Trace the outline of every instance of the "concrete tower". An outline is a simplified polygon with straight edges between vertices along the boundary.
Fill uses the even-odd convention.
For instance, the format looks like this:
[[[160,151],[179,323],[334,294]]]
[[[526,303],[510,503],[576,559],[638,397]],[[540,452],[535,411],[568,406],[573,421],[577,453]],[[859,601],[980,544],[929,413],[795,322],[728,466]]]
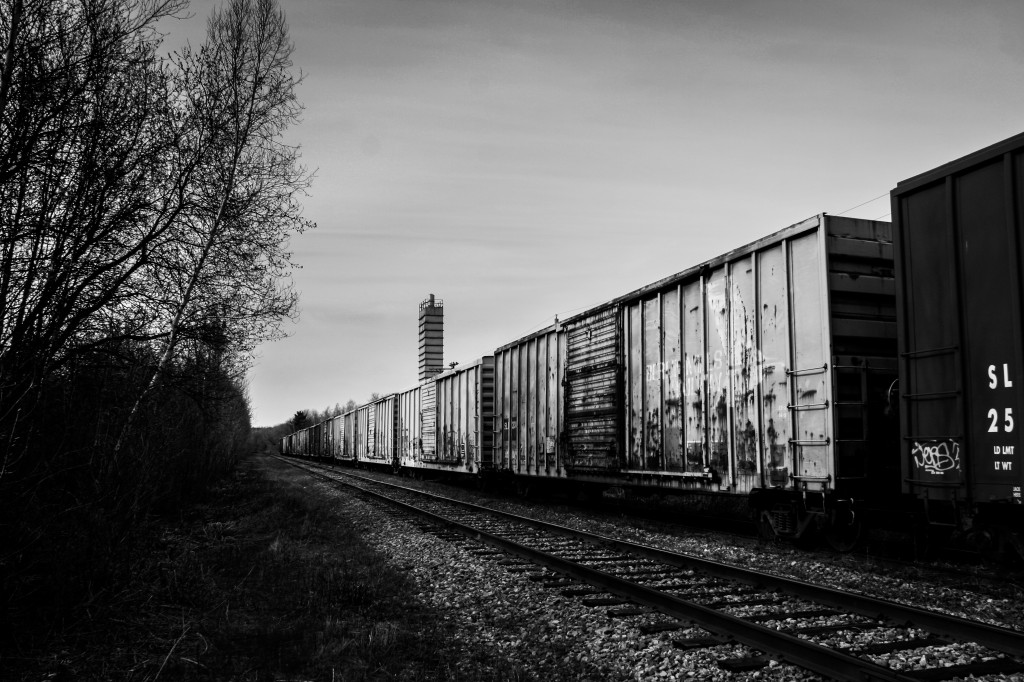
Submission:
[[[425,381],[443,370],[443,301],[435,299],[434,295],[430,294],[429,298],[421,303],[419,307],[419,381]]]

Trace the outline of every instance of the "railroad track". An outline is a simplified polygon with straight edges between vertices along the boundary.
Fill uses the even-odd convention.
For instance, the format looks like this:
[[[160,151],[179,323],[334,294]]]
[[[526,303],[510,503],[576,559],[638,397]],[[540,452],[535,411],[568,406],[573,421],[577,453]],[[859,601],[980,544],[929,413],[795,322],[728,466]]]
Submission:
[[[666,618],[640,627],[647,634],[699,627],[708,634],[674,641],[682,649],[741,642],[756,653],[720,662],[725,669],[753,670],[776,658],[836,680],[936,680],[1024,672],[1024,633],[874,598],[571,529],[384,482],[285,459],[321,478],[354,488],[414,516],[430,520],[442,537],[469,539],[471,553],[494,560],[509,570],[528,574],[528,578],[583,600],[586,605],[609,608],[612,616],[658,613]],[[958,647],[967,664],[896,671],[875,663],[881,655],[902,650],[920,650],[924,661],[933,647]],[[840,649],[824,644],[846,634],[847,647]],[[871,633],[871,644],[857,642],[865,633]]]

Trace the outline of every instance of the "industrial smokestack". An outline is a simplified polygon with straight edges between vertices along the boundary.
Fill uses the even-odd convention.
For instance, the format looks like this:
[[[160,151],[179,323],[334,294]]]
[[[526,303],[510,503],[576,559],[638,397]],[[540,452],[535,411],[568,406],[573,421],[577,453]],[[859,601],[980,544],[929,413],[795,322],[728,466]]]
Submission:
[[[435,299],[434,295],[430,294],[429,298],[421,303],[419,307],[419,381],[425,381],[443,370],[443,301]]]

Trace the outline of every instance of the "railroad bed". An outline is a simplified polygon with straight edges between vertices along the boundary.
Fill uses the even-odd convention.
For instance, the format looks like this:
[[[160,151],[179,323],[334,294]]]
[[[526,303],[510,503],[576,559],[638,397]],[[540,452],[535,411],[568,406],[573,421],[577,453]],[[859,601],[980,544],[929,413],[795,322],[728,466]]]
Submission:
[[[420,520],[396,520],[395,511],[370,511],[371,527],[386,526],[377,536],[395,558],[407,565],[424,587],[424,597],[449,606],[452,623],[466,628],[466,643],[508,647],[546,675],[562,656],[585,662],[610,679],[945,679],[1020,679],[1024,635],[956,620],[891,602],[870,602],[866,594],[980,619],[999,626],[1021,628],[1020,605],[1006,585],[983,592],[960,589],[839,566],[783,549],[705,536],[689,540],[643,532],[645,544],[661,545],[662,551],[604,541],[596,545],[576,534],[537,528],[538,524],[480,514],[438,499],[413,501],[477,530],[434,526]],[[517,608],[528,613],[523,636],[512,641],[488,641],[488,623]],[[680,548],[758,570],[751,576],[733,565],[669,553]],[[808,572],[837,590],[803,585],[768,573],[807,577]],[[593,528],[592,519],[545,510],[545,516],[562,515],[561,524]],[[602,522],[602,534],[637,536],[636,527]],[[420,495],[407,490],[386,494],[418,499]],[[378,488],[379,484],[360,480],[359,486]],[[341,473],[317,467],[333,478]],[[779,661],[799,662],[799,668]]]

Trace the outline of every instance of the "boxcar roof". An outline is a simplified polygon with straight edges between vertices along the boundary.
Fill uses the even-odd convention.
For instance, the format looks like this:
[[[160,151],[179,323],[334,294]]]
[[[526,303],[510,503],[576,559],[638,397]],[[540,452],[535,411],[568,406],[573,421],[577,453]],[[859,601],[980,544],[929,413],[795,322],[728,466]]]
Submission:
[[[669,276],[655,282],[571,316],[562,322],[567,323],[586,317],[597,311],[628,301],[648,295],[665,287],[694,277],[704,270],[715,267],[766,247],[803,233],[822,225],[827,214],[822,213],[794,224],[747,244]]]
[[[532,339],[544,336],[561,327],[561,321],[548,325],[541,329],[526,335],[515,340],[504,344],[498,347],[494,352],[497,353],[522,344]]]
[[[998,157],[1004,154],[1024,148],[1024,132],[1016,135],[920,174],[899,182],[892,192],[894,196],[909,192],[946,177],[963,171]]]

